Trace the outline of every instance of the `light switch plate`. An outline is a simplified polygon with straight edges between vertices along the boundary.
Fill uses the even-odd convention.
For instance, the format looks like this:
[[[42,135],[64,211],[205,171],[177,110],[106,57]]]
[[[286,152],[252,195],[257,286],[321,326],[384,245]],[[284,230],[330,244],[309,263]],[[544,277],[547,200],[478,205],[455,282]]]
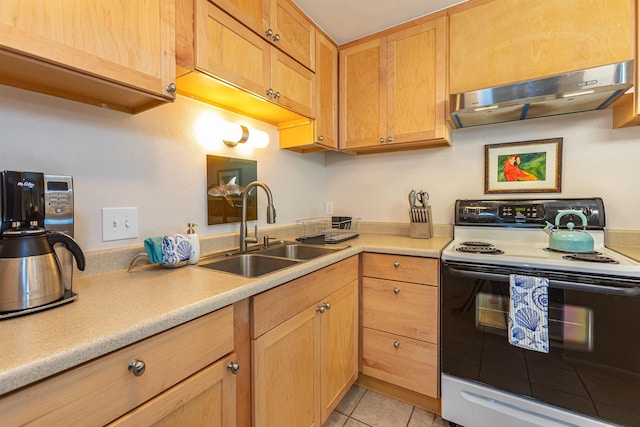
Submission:
[[[102,241],[108,241],[129,239],[138,238],[138,207],[128,207],[126,208],[102,208]]]

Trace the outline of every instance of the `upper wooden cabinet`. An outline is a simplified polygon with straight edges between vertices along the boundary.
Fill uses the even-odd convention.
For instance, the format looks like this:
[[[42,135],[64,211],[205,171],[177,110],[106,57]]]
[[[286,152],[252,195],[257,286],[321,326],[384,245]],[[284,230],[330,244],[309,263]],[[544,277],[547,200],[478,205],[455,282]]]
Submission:
[[[107,0],[92,0],[71,2],[23,0],[5,0],[0,9],[0,83],[116,110],[134,113],[171,101],[175,98],[175,0],[151,0],[143,2],[114,2]]]
[[[178,79],[178,92],[273,124],[314,116],[314,94],[315,88],[314,73],[269,44],[259,36],[222,10],[205,0],[179,0],[177,59],[181,75]]]
[[[447,59],[447,17],[443,15],[425,22],[402,27],[400,31],[393,31],[382,37],[352,43],[340,49],[339,91],[340,95],[339,121],[341,150],[363,153],[417,148],[449,144],[449,128],[446,122],[448,93],[446,81]]]
[[[585,0],[580,2],[561,0],[536,1],[520,0],[494,0],[469,8],[461,7],[461,11],[450,14],[450,92],[457,93],[496,86],[633,59],[634,0]]]
[[[305,15],[290,0],[210,0],[259,35],[311,70],[315,70],[315,28]]]
[[[315,110],[316,120],[305,120],[286,123],[279,126],[280,132],[280,148],[284,148],[299,152],[306,152],[323,151],[338,148],[338,114],[337,110],[338,88],[338,58],[337,47],[327,38],[318,32],[316,36]]]
[[[635,43],[635,64],[634,87],[633,93],[624,94],[613,106],[613,127],[616,128],[640,125],[640,95],[639,91],[640,85],[640,25],[637,23],[634,37]],[[635,14],[635,22],[640,23],[640,7],[636,7]]]

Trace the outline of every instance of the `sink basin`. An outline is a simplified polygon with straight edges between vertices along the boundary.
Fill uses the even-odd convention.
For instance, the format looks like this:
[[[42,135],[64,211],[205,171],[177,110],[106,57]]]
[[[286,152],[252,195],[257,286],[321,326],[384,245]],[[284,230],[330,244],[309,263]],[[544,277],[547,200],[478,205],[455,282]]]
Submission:
[[[344,248],[340,247],[335,247],[315,246],[292,243],[286,243],[281,245],[263,249],[258,252],[262,255],[265,255],[290,259],[303,260],[308,260],[312,259],[335,252]]]
[[[298,264],[301,261],[283,258],[278,258],[253,254],[241,254],[223,258],[219,260],[200,265],[201,267],[224,272],[241,275],[245,277],[257,277]]]

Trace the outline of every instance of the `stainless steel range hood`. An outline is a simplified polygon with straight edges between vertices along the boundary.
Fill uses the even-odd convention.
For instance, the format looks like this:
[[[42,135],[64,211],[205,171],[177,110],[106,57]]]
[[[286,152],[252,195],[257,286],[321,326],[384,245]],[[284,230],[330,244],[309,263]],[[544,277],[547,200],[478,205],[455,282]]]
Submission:
[[[451,116],[455,126],[459,128],[548,116],[587,111],[606,108],[633,85],[633,60],[625,62],[543,78],[536,80],[458,94],[451,95]]]

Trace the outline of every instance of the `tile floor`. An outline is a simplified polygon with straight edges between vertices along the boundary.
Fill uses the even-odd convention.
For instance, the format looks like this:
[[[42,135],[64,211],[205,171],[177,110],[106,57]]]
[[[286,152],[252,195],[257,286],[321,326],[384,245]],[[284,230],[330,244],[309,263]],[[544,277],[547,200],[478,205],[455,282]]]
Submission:
[[[403,402],[398,401],[362,387],[354,385],[322,427],[448,427],[447,423],[442,420],[439,415],[431,413]]]

